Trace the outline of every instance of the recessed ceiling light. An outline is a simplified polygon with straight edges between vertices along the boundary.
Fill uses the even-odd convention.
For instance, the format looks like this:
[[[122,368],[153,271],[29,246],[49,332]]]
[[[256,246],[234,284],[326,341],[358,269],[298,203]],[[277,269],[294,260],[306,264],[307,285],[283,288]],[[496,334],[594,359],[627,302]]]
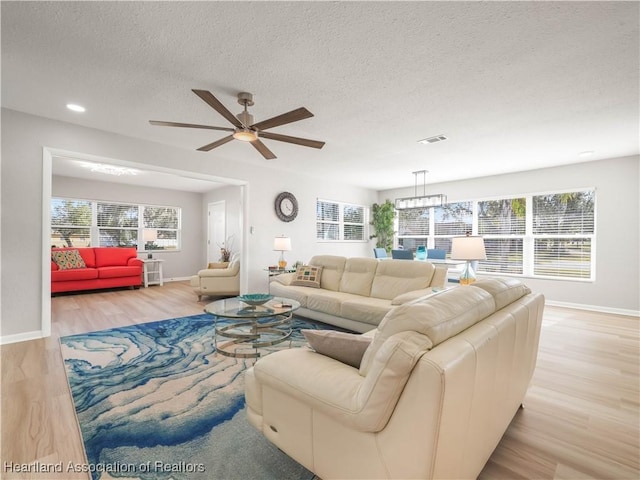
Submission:
[[[73,104],[70,103],[65,106],[70,110],[71,110],[75,112],[79,112],[80,113],[85,112],[86,109],[82,106],[81,105]]]
[[[583,151],[578,154],[579,157],[589,157],[593,155],[594,153],[594,151]]]

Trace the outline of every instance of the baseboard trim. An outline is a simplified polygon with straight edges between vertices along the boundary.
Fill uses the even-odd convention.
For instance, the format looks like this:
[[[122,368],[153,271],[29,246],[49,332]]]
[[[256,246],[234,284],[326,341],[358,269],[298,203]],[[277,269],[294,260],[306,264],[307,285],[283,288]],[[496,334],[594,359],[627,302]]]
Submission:
[[[32,340],[44,338],[43,330],[37,331],[27,332],[11,335],[0,336],[0,345],[3,345],[15,343]]]
[[[563,302],[551,301],[547,300],[545,304],[552,306],[568,308],[582,310],[599,312],[604,313],[628,316],[640,317],[640,311],[635,310],[601,306],[593,305],[579,304],[567,302]]]

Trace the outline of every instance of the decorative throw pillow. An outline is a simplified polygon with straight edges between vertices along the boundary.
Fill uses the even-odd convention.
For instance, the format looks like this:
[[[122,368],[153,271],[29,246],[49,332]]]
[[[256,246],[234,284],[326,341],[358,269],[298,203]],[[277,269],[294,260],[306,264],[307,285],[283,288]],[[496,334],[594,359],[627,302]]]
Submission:
[[[355,368],[359,368],[362,358],[372,339],[371,337],[355,334],[331,330],[322,330],[302,329],[301,332],[305,337],[312,349],[318,353],[332,358]]]
[[[296,274],[294,279],[291,283],[291,285],[298,286],[306,286],[316,288],[320,288],[320,283],[322,271],[323,267],[319,266],[313,266],[310,265],[306,266],[301,266],[297,268]]]
[[[52,252],[52,259],[58,266],[59,270],[69,269],[73,269],[86,268],[86,265],[80,254],[78,250],[65,250],[59,251]]]

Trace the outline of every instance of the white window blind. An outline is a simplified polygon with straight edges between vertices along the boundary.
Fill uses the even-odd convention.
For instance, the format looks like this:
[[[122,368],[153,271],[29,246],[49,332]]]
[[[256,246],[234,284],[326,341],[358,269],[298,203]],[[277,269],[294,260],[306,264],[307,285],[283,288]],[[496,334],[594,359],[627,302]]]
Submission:
[[[91,202],[82,200],[70,200],[58,198],[52,198],[50,206],[51,218],[51,245],[55,247],[84,247],[90,245],[91,241],[92,209]]]
[[[362,206],[318,199],[316,206],[316,221],[317,226],[316,239],[326,241],[365,241],[366,209]]]
[[[463,235],[472,231],[473,225],[473,202],[460,202],[456,203],[449,203],[439,207],[434,207],[434,232],[435,236],[446,236],[450,237]]]
[[[155,229],[157,236],[156,240],[145,246],[146,250],[152,249],[156,250],[161,249],[165,250],[178,248],[178,238],[180,222],[180,209],[173,207],[143,206],[143,228],[148,229]]]
[[[482,201],[477,201],[478,232],[484,239],[487,259],[479,263],[479,271],[485,272],[498,273],[523,274],[523,257],[524,239],[526,232],[526,200],[523,196],[519,198],[510,198]]]
[[[138,233],[139,223],[138,206],[125,204],[97,202],[97,224],[99,235],[99,246],[104,247],[129,247],[138,245]]]
[[[595,273],[594,251],[595,247],[595,190],[582,190],[577,191],[539,195],[531,195],[445,204],[441,207],[398,211],[397,243],[407,249],[414,250],[419,245],[445,250],[450,254],[452,237],[469,233],[483,236],[487,259],[479,262],[478,271],[493,274],[522,275],[526,276],[593,280]]]
[[[147,246],[154,250],[179,250],[181,226],[181,209],[177,207],[144,205],[74,199],[51,198],[51,245],[55,247],[70,246],[137,247],[141,251]],[[142,232],[146,229],[155,229],[158,239],[145,245]]]
[[[430,221],[432,208],[417,208],[413,209],[405,209],[397,211],[398,231],[398,244],[405,249],[415,251],[417,246],[422,245],[427,245],[428,238],[430,230]]]
[[[593,263],[592,258],[592,245],[595,232],[595,191],[584,191],[542,195],[534,196],[532,200],[533,214],[534,257],[533,262],[535,275],[555,277],[588,279],[592,278]]]

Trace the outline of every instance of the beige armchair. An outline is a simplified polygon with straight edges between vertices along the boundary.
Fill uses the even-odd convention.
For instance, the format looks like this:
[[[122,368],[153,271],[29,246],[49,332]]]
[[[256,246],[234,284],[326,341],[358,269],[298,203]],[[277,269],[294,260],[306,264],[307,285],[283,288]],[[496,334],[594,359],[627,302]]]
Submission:
[[[190,281],[192,287],[194,287],[198,296],[198,302],[205,296],[228,296],[239,295],[240,264],[239,260],[233,260],[226,268],[206,269],[200,270],[197,275],[192,276]]]

